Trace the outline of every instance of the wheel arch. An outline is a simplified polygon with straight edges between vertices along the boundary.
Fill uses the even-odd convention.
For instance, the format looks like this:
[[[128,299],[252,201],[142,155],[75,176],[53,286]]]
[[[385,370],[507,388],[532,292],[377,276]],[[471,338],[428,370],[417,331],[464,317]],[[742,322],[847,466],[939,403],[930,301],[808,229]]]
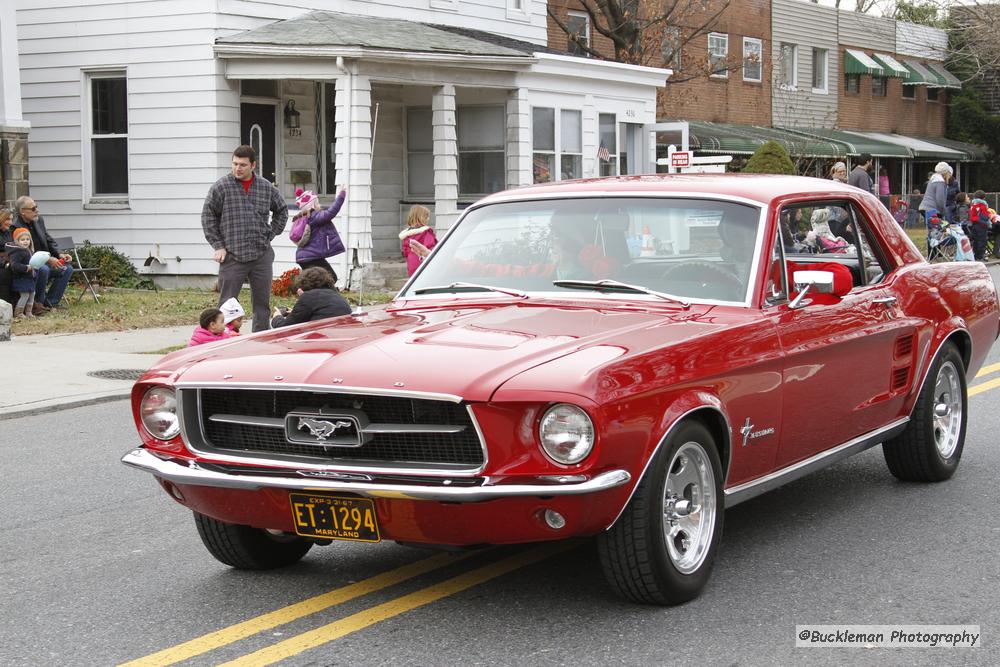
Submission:
[[[927,355],[921,369],[918,382],[913,385],[911,395],[907,403],[907,409],[905,414],[911,415],[916,406],[916,401],[928,380],[931,368],[948,343],[954,343],[962,359],[964,372],[968,372],[973,352],[973,344],[971,334],[961,324],[956,324],[952,329],[940,337],[932,354]]]
[[[725,481],[728,476],[731,459],[731,437],[732,431],[729,419],[720,400],[714,395],[699,392],[693,402],[678,409],[673,409],[689,401],[676,401],[664,417],[669,424],[655,446],[651,449],[640,474],[636,478],[629,494],[613,519],[604,529],[608,529],[616,523],[624,512],[649,469],[653,460],[665,443],[684,422],[697,421],[707,428],[715,441],[717,448],[723,475],[722,483],[725,487]]]

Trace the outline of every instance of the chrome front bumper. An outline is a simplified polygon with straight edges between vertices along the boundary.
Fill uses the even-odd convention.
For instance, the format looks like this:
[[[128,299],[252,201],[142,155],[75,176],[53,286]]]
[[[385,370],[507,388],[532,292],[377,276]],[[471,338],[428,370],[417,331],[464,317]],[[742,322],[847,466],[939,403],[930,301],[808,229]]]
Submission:
[[[326,491],[355,493],[364,497],[459,502],[476,502],[509,497],[544,497],[578,495],[603,491],[623,485],[631,479],[631,475],[623,470],[608,471],[586,480],[561,483],[550,483],[464,487],[440,485],[395,484],[379,482],[332,480],[323,479],[230,474],[206,469],[195,462],[161,458],[142,448],[137,448],[123,456],[122,463],[150,473],[161,479],[180,484],[249,490],[265,488],[281,488],[300,491]]]

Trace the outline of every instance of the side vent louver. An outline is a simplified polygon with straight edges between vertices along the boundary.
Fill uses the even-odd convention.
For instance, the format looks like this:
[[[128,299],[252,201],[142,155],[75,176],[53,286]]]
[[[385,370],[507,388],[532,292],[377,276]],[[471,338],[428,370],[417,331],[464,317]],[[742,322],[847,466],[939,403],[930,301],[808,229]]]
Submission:
[[[910,356],[913,350],[913,335],[910,335],[901,337],[896,341],[894,354],[895,358],[899,359]]]
[[[898,391],[904,389],[907,385],[909,374],[909,367],[894,369],[892,376],[892,391]]]

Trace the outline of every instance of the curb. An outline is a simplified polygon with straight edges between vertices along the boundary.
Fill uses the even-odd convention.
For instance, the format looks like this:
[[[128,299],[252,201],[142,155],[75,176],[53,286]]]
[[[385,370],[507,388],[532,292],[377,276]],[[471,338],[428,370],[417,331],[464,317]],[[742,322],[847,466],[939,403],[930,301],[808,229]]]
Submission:
[[[64,402],[24,409],[0,412],[0,421],[30,416],[38,416],[42,410],[46,414],[75,408],[128,399],[131,395],[131,389],[122,393],[118,393]]]

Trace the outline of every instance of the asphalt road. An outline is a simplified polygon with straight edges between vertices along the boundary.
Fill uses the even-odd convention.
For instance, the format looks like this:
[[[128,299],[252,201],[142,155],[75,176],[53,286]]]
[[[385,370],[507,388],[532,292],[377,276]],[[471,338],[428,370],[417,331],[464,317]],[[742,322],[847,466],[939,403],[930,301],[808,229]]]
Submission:
[[[407,665],[916,664],[1000,664],[1000,517],[998,513],[1000,386],[970,398],[971,419],[961,469],[951,481],[935,485],[903,484],[890,477],[878,448],[729,510],[714,576],[700,599],[677,608],[642,607],[620,601],[607,589],[591,544],[581,543],[554,554],[530,547],[498,549],[463,557],[443,556],[388,543],[371,546],[345,543],[313,549],[299,566],[270,573],[241,573],[217,564],[200,544],[189,512],[169,499],[147,475],[123,467],[117,459],[137,440],[126,401],[0,422],[0,665],[111,665],[158,654],[161,664],[207,665],[242,659],[239,664],[264,664],[286,656],[283,665]],[[975,649],[795,648],[795,624],[972,624],[981,626],[983,647]],[[290,606],[323,595],[306,608]],[[1000,344],[987,363],[1000,362]],[[419,573],[398,569],[415,563]]]

